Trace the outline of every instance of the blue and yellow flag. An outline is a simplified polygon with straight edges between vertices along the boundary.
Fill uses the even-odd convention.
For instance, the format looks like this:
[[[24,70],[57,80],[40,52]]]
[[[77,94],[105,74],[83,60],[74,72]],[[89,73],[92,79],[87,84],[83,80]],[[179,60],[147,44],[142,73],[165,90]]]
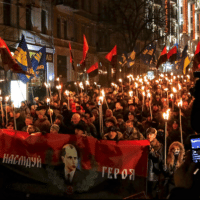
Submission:
[[[30,56],[25,39],[23,34],[22,33],[22,38],[16,51],[15,52],[13,57],[14,57],[17,62],[21,67],[24,70],[22,71],[26,71],[33,75],[34,75],[34,73],[31,63]],[[23,74],[19,73],[21,74],[18,74],[18,76],[22,82],[26,83],[33,77],[28,75]]]
[[[185,75],[187,73],[188,69],[189,66],[191,62],[188,56],[184,59],[184,60],[183,74]]]
[[[135,47],[132,52],[128,53],[127,56],[128,60],[127,58],[128,68],[129,68],[133,66],[134,66],[136,58],[137,50],[137,48]]]
[[[147,46],[142,53],[140,57],[143,62],[148,65],[151,64],[154,58],[156,47],[156,45],[154,44],[150,44],[152,45]]]
[[[45,46],[41,48],[33,57],[31,61],[33,69],[34,73],[35,71],[36,77],[39,75],[39,71],[44,71],[42,70],[46,71],[47,67],[46,64],[46,46]]]

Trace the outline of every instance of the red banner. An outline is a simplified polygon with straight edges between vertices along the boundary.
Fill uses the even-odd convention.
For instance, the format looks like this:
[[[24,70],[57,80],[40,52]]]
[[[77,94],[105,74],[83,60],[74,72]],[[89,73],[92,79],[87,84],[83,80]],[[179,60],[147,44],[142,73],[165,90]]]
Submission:
[[[84,192],[88,192],[97,187],[101,190],[103,189],[100,187],[101,183],[106,191],[105,184],[107,181],[110,193],[113,187],[121,187],[122,185],[132,185],[131,187],[130,193],[127,193],[128,189],[127,187],[121,194],[123,198],[129,195],[143,191],[145,191],[147,174],[148,149],[149,143],[147,140],[141,141],[124,141],[116,142],[103,140],[99,141],[91,137],[81,137],[73,135],[61,134],[50,134],[42,135],[39,133],[35,135],[29,135],[24,132],[5,130],[4,129],[0,131],[0,151],[1,165],[23,176],[45,183],[52,182],[58,191],[60,190],[64,191],[64,186],[59,186],[61,181],[65,186],[66,180],[66,172],[68,168],[66,167],[69,162],[75,162],[71,166],[72,169],[69,174],[72,173],[72,178],[67,179],[78,186],[73,186],[72,194]],[[61,176],[64,181],[59,180]],[[112,184],[109,183],[113,180]]]

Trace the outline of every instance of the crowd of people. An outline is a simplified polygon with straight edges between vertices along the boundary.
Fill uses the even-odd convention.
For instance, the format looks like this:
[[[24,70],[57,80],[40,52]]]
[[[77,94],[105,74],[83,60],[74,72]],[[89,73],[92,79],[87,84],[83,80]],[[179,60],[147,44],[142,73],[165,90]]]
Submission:
[[[194,98],[190,93],[190,88],[193,88],[195,83],[190,76],[174,76],[171,74],[161,74],[154,79],[150,80],[143,76],[132,79],[127,78],[117,84],[113,84],[108,88],[99,88],[96,84],[92,83],[85,85],[84,89],[80,89],[76,83],[75,91],[73,85],[64,86],[61,91],[55,90],[50,94],[50,102],[46,102],[46,98],[35,97],[33,102],[22,102],[20,108],[14,108],[8,104],[1,112],[1,128],[14,129],[32,134],[76,134],[85,137],[89,136],[101,140],[112,140],[117,142],[121,140],[150,140],[148,172],[148,194],[150,198],[166,198],[170,191],[175,187],[173,177],[174,172],[184,161],[185,151],[189,149],[189,135],[196,134],[191,125],[191,121],[190,117]],[[170,109],[166,128],[166,121],[162,115],[169,109]],[[105,96],[101,99],[103,89]],[[163,158],[166,153],[166,159]],[[67,94],[65,90],[69,91]],[[167,151],[164,151],[165,147]]]

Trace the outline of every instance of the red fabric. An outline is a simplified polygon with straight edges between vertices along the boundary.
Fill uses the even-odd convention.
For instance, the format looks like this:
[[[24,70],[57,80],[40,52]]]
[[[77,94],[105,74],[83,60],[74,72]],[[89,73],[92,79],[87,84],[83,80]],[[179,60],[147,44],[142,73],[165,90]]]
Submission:
[[[83,37],[83,58],[81,62],[80,61],[80,65],[81,63],[82,65],[85,60],[86,59],[89,48],[86,37],[85,36],[84,34]]]
[[[72,53],[71,44],[69,43],[70,56],[70,63],[74,62],[73,61],[73,58]]]
[[[90,169],[96,166],[100,172],[103,170],[103,167],[112,168],[114,173],[114,169],[119,169],[119,175],[125,169],[127,169],[127,173],[130,174],[130,169],[135,169],[135,175],[143,177],[147,177],[147,171],[148,151],[149,141],[145,140],[141,141],[124,141],[116,142],[103,140],[99,141],[92,137],[85,137],[73,135],[63,134],[51,134],[41,135],[41,132],[37,135],[30,135],[25,132],[8,130],[4,129],[0,129],[0,158],[4,158],[5,155],[16,155],[28,157],[39,157],[42,159],[42,163],[46,164],[50,162],[54,165],[58,165],[61,164],[60,153],[63,146],[68,143],[75,144],[80,151],[81,163],[83,169]],[[48,159],[50,154],[51,159],[46,160]]]
[[[112,51],[108,53],[108,54],[104,57],[111,62],[113,57],[113,56],[117,55],[117,45],[115,45],[115,47],[111,50]]]
[[[195,53],[196,56],[200,51],[200,42],[198,42],[197,47]]]
[[[166,46],[165,46],[162,52],[161,53],[161,54],[157,62],[156,68],[158,69],[159,66],[167,61],[167,51]]]
[[[199,71],[200,67],[199,68],[200,62],[200,43],[199,41],[195,52],[195,53],[193,61],[193,72],[198,71]]]
[[[171,59],[169,58],[175,54],[177,54],[177,47],[175,46],[168,52],[167,57],[167,59]]]
[[[0,39],[0,52],[2,61],[2,65],[3,65],[5,71],[6,71],[10,70],[15,73],[20,73],[29,75],[33,76],[26,71],[23,71],[22,68],[21,68],[13,57],[8,47],[5,42],[1,37]]]
[[[87,71],[88,74],[97,69],[98,69],[98,62],[95,63],[95,64],[90,67]]]
[[[161,56],[167,54],[167,50],[166,45],[161,53]]]

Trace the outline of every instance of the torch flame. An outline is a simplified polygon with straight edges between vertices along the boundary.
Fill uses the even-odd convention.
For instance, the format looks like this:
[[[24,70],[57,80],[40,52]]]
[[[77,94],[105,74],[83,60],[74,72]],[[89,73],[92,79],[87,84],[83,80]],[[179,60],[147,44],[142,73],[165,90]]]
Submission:
[[[61,89],[61,85],[56,86],[57,89],[60,90]]]
[[[105,97],[105,93],[103,89],[101,92],[103,97]]]
[[[101,102],[102,104],[103,102],[104,97],[102,96],[100,96],[99,99]]]
[[[49,85],[45,82],[44,85],[48,88]]]
[[[176,93],[177,91],[175,87],[173,87],[173,92]]]
[[[65,93],[68,97],[69,95],[69,91],[67,90],[66,89]]]
[[[46,102],[47,101],[48,104],[50,102],[50,98],[47,98]]]
[[[169,118],[169,114],[170,110],[169,108],[167,111],[163,113],[163,118],[166,120],[170,119]]]
[[[182,100],[182,98],[178,104],[178,107],[182,107],[183,101]]]
[[[9,99],[9,96],[6,96],[5,99],[6,103]]]

